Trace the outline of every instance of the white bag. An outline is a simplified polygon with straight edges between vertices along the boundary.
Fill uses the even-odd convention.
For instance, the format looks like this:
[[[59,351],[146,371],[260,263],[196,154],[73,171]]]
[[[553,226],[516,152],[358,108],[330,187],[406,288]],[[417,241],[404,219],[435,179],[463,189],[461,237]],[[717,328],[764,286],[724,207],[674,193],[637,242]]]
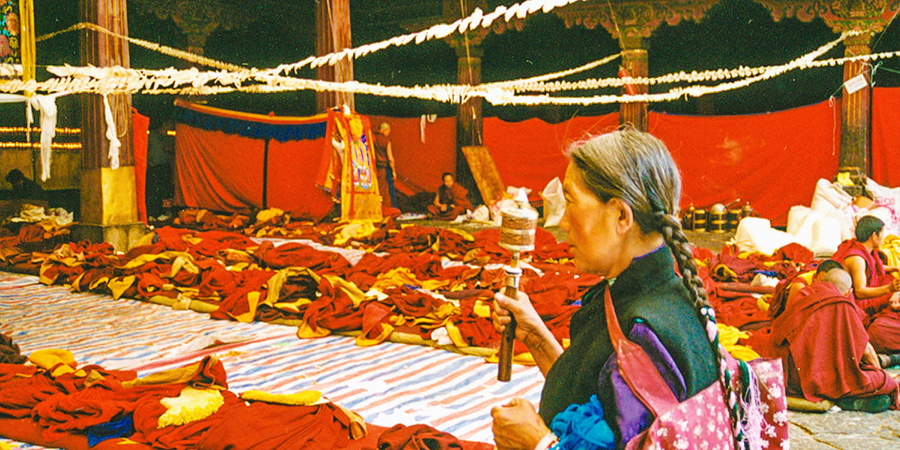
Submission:
[[[565,211],[565,200],[561,181],[557,176],[551,180],[540,194],[543,200],[544,227],[558,226],[561,219]]]

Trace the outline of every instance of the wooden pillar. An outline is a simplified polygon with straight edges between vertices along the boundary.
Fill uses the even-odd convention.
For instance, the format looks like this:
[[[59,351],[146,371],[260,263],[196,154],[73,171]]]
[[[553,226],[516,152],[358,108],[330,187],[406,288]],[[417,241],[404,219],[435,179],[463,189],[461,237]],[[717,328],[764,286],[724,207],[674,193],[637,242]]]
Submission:
[[[321,0],[316,2],[317,55],[320,56],[352,47],[349,0]],[[323,65],[316,68],[318,80],[341,82],[353,80],[353,60],[345,58],[332,65]],[[350,93],[332,92],[316,92],[317,111],[322,111],[335,106],[348,105],[351,110],[355,110],[354,95]]]
[[[620,39],[620,46],[622,46],[622,66],[632,78],[649,77],[648,51],[649,40],[640,36],[632,36]],[[630,123],[638,130],[647,131],[649,127],[648,120],[648,102],[630,102],[628,103],[620,103],[620,124]],[[622,94],[627,95],[629,89],[636,94],[649,94],[649,86],[644,84],[622,87]]]
[[[109,242],[118,250],[127,250],[129,244],[144,234],[144,225],[138,222],[133,148],[131,94],[110,94],[108,98],[115,124],[115,133],[121,144],[119,151],[119,167],[112,170],[109,155],[109,141],[106,137],[107,125],[103,96],[96,94],[82,94],[81,105],[82,115],[81,221],[73,231],[77,239],[87,239],[93,242]],[[90,30],[81,32],[81,65],[130,67],[128,42]],[[119,34],[128,35],[126,0],[80,0],[80,12],[82,21],[96,24]]]
[[[841,147],[839,163],[842,171],[857,169],[863,174],[867,174],[869,170],[869,157],[871,146],[871,86],[869,63],[865,61],[845,62],[843,77],[845,84],[843,91],[841,105]],[[860,35],[848,38],[845,42],[845,57],[856,56],[870,53],[869,45],[871,38],[871,33],[864,33]],[[865,85],[851,94],[847,89],[847,82],[854,78],[861,74],[866,80]]]
[[[476,204],[483,202],[466,158],[462,150],[464,146],[483,146],[483,132],[482,97],[474,97],[458,105],[456,136],[457,137],[456,172],[457,181],[467,189]],[[459,85],[478,85],[481,81],[481,61],[482,51],[480,47],[470,41],[467,46],[464,42],[454,46],[458,59],[458,69],[457,80]]]

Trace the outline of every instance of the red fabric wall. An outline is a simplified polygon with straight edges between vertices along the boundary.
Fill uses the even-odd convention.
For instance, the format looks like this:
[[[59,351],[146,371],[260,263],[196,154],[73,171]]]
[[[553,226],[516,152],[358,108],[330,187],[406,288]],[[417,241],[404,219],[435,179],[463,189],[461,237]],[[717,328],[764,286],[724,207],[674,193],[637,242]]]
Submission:
[[[683,175],[683,189],[682,208],[692,203],[698,207],[707,207],[715,203],[727,204],[739,198],[742,203],[748,201],[761,216],[770,220],[774,226],[786,226],[789,209],[795,205],[810,205],[818,178],[832,179],[838,169],[840,138],[840,103],[824,103],[778,112],[757,115],[704,117],[694,116],[678,116],[655,113],[650,114],[650,132],[664,141],[675,159]]]
[[[147,222],[147,215],[145,197],[147,158],[148,133],[150,118],[139,113],[132,107],[133,116],[132,125],[133,147],[135,162],[135,173],[137,205],[139,220],[145,223]]]
[[[568,162],[563,151],[574,141],[588,136],[612,130],[618,126],[619,117],[617,113],[602,116],[579,117],[557,124],[550,124],[539,119],[531,119],[520,122],[506,122],[496,118],[485,118],[484,123],[484,145],[488,147],[503,182],[507,186],[531,188],[530,200],[540,199],[539,194],[555,176],[563,179]]]
[[[871,174],[874,181],[883,186],[892,187],[900,186],[900,88],[875,88],[873,92],[872,107],[872,149],[871,164],[872,170]]]
[[[264,141],[228,134],[218,131],[209,131],[178,124],[176,128],[176,201],[184,206],[209,209],[220,211],[232,211],[262,206],[262,176],[264,149]]]
[[[396,188],[409,195],[422,191],[434,192],[441,183],[441,174],[447,172],[455,173],[456,167],[456,117],[437,118],[433,123],[425,121],[424,132],[425,141],[423,144],[420,130],[421,118],[392,118],[384,116],[369,116],[372,126],[373,134],[381,122],[388,122],[391,126],[392,153],[394,157],[397,174]]]

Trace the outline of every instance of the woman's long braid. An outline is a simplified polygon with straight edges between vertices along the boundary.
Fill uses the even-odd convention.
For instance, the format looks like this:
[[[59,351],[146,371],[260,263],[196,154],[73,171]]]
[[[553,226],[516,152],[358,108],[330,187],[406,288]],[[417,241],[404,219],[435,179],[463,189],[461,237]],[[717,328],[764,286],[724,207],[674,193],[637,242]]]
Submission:
[[[676,214],[681,194],[681,179],[677,166],[662,141],[644,132],[626,126],[618,131],[597,136],[575,144],[568,151],[569,158],[580,171],[586,186],[605,203],[614,198],[620,198],[632,208],[634,220],[643,234],[660,232],[674,256],[698,318],[705,327],[713,352],[716,356],[726,403],[729,407],[734,435],[739,448],[747,447],[746,420],[744,394],[733,392],[731,375],[725,357],[727,353],[719,343],[714,310],[708,302],[703,282],[699,276],[690,246]],[[740,374],[746,386],[752,386],[755,382],[749,369],[744,362],[739,362]]]
[[[742,414],[738,402],[738,394],[732,389],[731,374],[724,356],[726,350],[720,345],[714,310],[709,303],[703,281],[698,274],[698,270],[687,238],[682,229],[679,218],[672,214],[667,214],[663,211],[658,211],[654,213],[660,224],[660,230],[678,265],[684,285],[688,291],[695,311],[698,315],[700,320],[705,326],[713,352],[716,356],[720,374],[719,378],[730,413],[733,430],[738,445],[743,447],[745,440]]]

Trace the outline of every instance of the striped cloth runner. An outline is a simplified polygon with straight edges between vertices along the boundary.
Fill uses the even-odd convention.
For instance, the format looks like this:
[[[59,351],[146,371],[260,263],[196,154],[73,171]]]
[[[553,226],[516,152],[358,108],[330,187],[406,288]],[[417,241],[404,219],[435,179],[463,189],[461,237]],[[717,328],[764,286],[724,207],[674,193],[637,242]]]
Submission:
[[[357,347],[353,338],[337,336],[308,340],[297,339],[295,328],[261,323],[245,323],[211,320],[208,315],[125,299],[117,301],[104,295],[72,293],[65,287],[40,285],[34,276],[0,273],[0,331],[11,336],[25,354],[44,348],[61,348],[71,351],[80,365],[97,364],[110,369],[134,369],[141,376],[195,362],[208,354],[216,354],[225,365],[230,390],[237,393],[253,389],[276,393],[291,393],[309,389],[318,390],[331,400],[359,413],[370,423],[389,427],[398,424],[424,423],[465,440],[492,442],[490,409],[515,397],[524,398],[536,404],[539,400],[543,379],[536,367],[515,367],[511,383],[496,381],[497,366],[485,363],[482,359],[427,347],[389,343],[367,348]]]

